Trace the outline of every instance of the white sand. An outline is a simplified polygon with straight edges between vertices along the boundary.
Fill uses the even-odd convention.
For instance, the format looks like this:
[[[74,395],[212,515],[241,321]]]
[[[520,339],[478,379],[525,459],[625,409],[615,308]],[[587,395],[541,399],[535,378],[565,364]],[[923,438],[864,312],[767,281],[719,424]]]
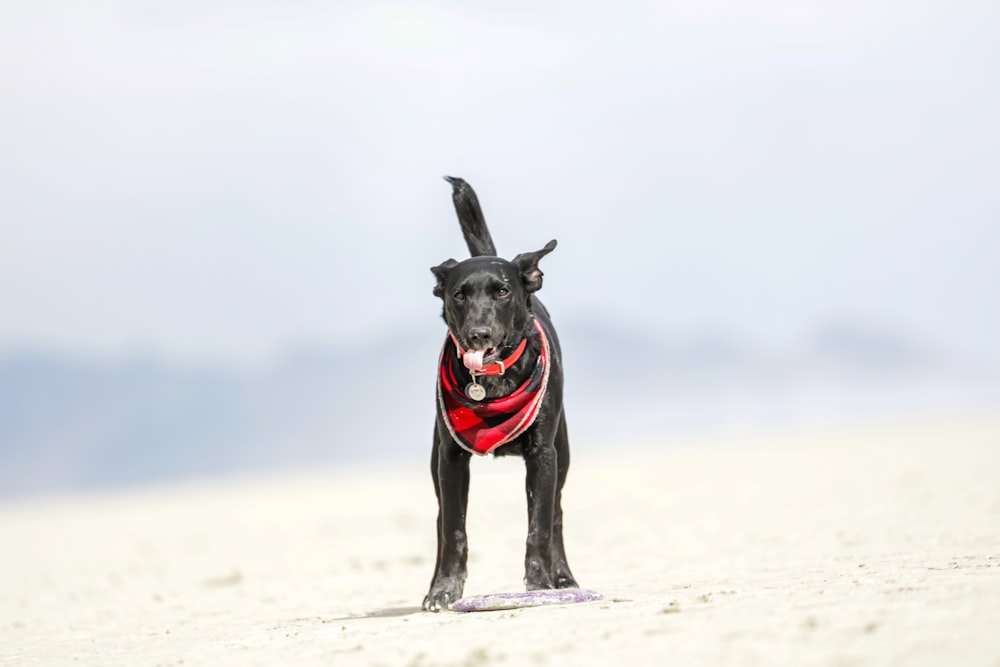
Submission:
[[[567,549],[580,583],[608,596],[602,603],[477,614],[418,612],[433,566],[435,504],[426,469],[317,474],[0,506],[0,665],[423,665],[544,664],[969,665],[1000,666],[1000,421],[988,419],[827,434],[655,448],[577,452],[566,493]],[[526,516],[520,460],[476,460],[470,509],[470,572],[466,594],[520,589]]]

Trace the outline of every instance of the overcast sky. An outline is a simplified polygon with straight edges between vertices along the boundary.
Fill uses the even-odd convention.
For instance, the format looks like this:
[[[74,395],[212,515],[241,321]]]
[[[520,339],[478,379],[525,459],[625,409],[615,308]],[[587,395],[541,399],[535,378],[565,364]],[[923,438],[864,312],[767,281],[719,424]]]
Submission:
[[[177,360],[213,358],[256,363],[301,344],[337,344],[373,337],[405,345],[408,331],[440,327],[428,266],[465,254],[443,174],[463,176],[477,188],[502,255],[510,256],[559,238],[559,249],[545,260],[547,301],[559,320],[590,318],[661,335],[720,330],[778,347],[832,322],[849,321],[899,331],[949,351],[1000,357],[1000,5],[982,2],[507,2],[488,9],[468,2],[272,2],[0,0],[0,353],[25,346],[83,355],[150,353]]]

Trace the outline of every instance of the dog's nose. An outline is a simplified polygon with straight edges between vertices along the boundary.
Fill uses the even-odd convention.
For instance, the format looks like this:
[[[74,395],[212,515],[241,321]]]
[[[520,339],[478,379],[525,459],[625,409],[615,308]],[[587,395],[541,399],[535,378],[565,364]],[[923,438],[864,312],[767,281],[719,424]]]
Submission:
[[[469,329],[468,333],[471,345],[481,349],[488,347],[492,341],[492,329],[489,327],[473,327]]]

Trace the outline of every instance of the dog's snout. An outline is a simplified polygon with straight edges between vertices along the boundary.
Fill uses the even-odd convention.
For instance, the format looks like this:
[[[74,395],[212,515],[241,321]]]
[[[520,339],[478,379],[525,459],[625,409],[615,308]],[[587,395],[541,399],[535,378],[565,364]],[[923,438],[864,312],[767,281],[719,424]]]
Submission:
[[[473,327],[468,330],[468,334],[471,345],[480,348],[485,348],[491,346],[493,334],[491,327],[485,326]]]

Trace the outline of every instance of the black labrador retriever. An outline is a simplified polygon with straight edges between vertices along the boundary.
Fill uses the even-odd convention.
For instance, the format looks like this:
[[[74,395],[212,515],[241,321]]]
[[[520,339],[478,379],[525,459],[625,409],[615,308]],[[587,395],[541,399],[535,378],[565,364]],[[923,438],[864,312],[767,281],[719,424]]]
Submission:
[[[462,596],[467,570],[467,540],[465,524],[469,485],[469,467],[471,454],[522,455],[526,463],[526,485],[529,521],[525,560],[525,583],[528,590],[578,587],[566,559],[563,540],[561,494],[570,462],[567,428],[563,407],[563,370],[559,343],[546,309],[533,294],[543,286],[539,261],[556,247],[555,239],[537,251],[520,254],[510,261],[498,257],[474,190],[463,179],[446,177],[453,187],[453,202],[472,258],[460,262],[450,259],[431,269],[437,280],[433,293],[443,300],[443,316],[449,331],[441,355],[438,372],[438,402],[431,467],[439,508],[437,523],[438,552],[433,578],[422,608],[432,611],[447,609]]]

